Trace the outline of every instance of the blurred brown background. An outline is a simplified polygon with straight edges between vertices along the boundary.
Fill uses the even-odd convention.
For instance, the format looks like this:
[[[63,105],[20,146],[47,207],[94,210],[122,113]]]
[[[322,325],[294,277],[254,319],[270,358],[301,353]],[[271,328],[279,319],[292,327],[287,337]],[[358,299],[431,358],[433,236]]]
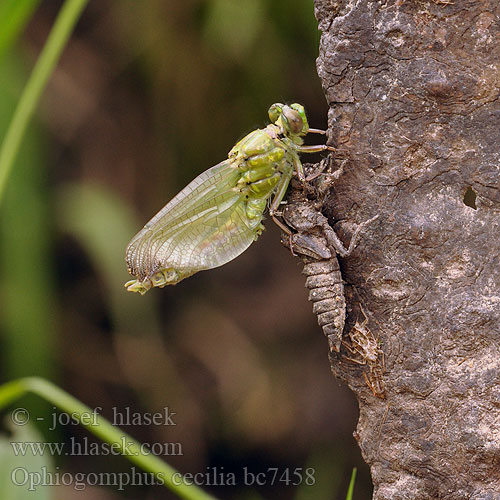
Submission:
[[[330,375],[326,343],[312,313],[299,263],[280,243],[279,230],[267,220],[265,234],[240,257],[222,268],[198,274],[174,287],[153,290],[143,297],[126,293],[123,284],[128,278],[123,253],[128,240],[174,195],[197,174],[224,159],[234,143],[246,133],[267,123],[267,108],[274,102],[299,102],[305,105],[311,126],[325,128],[327,108],[315,67],[319,38],[311,0],[99,0],[89,4],[50,83],[35,124],[25,142],[2,208],[0,232],[1,362],[3,381],[31,374],[47,376],[91,407],[103,407],[102,414],[111,419],[116,412],[158,412],[168,407],[177,426],[143,425],[123,428],[144,443],[181,443],[182,456],[165,456],[165,460],[183,472],[214,470],[241,475],[244,467],[253,472],[315,467],[316,485],[295,487],[281,483],[258,488],[230,487],[206,488],[219,498],[344,499],[352,467],[359,467],[355,499],[370,499],[370,481],[352,435],[358,417],[355,398]],[[3,131],[18,95],[54,21],[61,2],[42,1],[13,53],[1,62],[0,115]],[[175,498],[161,487],[134,487],[118,493],[114,488],[87,487],[83,492],[61,486],[53,491],[55,499]],[[128,471],[131,464],[116,456],[60,456],[53,459],[62,470],[72,472]],[[40,426],[46,440],[94,439],[79,427],[59,426],[53,433]],[[36,410],[51,415],[54,410],[30,399]]]

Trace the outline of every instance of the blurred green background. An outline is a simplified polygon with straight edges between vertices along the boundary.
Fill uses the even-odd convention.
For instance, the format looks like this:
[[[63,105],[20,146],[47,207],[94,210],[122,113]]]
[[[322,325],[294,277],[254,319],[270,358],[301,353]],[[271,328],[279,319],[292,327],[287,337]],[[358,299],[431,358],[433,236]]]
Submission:
[[[2,382],[24,375],[45,375],[111,420],[114,412],[175,412],[175,426],[131,425],[123,428],[144,443],[181,443],[182,455],[163,457],[182,472],[215,470],[241,474],[244,467],[253,472],[315,467],[316,485],[294,487],[279,483],[259,488],[223,487],[206,488],[221,499],[344,499],[352,466],[360,467],[354,499],[372,498],[369,476],[352,435],[357,419],[356,399],[330,375],[327,345],[311,311],[299,262],[281,245],[279,232],[269,220],[265,234],[236,260],[220,268],[198,274],[174,287],[153,290],[143,297],[125,292],[123,284],[128,278],[123,252],[129,239],[194,176],[225,158],[232,145],[248,132],[267,123],[267,108],[274,102],[304,103],[312,127],[326,128],[327,108],[315,67],[319,38],[312,0],[91,0],[65,51],[22,148],[0,210],[0,357]],[[12,32],[0,31],[0,128],[3,136],[21,90],[52,25],[61,2],[32,0],[12,24]],[[174,498],[160,487],[134,487],[118,493],[114,488],[88,487],[83,491],[61,486],[50,492],[50,499]],[[127,471],[131,465],[119,457],[99,456],[54,456],[55,466],[72,473]],[[50,432],[48,420],[38,428],[51,441],[95,440],[76,426],[61,426]],[[27,403],[32,410],[51,418],[53,410],[32,397]]]

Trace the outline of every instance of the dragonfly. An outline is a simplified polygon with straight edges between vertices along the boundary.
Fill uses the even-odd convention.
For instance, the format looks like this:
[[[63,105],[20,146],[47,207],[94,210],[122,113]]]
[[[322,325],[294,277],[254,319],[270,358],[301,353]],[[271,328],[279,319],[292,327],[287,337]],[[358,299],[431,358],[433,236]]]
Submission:
[[[327,134],[324,130],[309,128],[304,106],[296,103],[290,105],[275,103],[269,109],[268,114],[271,123],[264,128],[252,131],[237,143],[229,152],[227,159],[203,172],[192,181],[156,214],[132,239],[126,248],[126,261],[129,273],[135,278],[124,284],[128,291],[144,294],[151,288],[177,284],[182,280],[200,271],[219,267],[234,259],[247,249],[264,230],[263,219],[267,207],[272,218],[283,230],[290,232],[276,217],[292,177],[296,175],[302,182],[306,180],[299,154],[336,150],[328,145],[304,145],[304,138],[308,133]]]

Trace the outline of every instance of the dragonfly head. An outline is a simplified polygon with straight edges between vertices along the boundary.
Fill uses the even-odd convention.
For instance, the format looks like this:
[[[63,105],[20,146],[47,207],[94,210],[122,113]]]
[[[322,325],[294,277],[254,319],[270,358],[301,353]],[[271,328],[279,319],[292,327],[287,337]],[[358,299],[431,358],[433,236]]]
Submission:
[[[270,107],[268,112],[271,122],[279,126],[287,136],[304,136],[309,132],[309,127],[304,108],[302,105],[296,103],[289,105],[279,103],[275,103]]]

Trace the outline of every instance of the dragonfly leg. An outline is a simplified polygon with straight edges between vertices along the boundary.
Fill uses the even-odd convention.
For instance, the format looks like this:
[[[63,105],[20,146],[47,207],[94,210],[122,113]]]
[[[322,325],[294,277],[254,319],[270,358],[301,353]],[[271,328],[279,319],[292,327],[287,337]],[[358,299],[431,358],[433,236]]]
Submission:
[[[332,183],[340,178],[344,171],[344,166],[347,162],[347,160],[343,160],[337,170],[331,173],[325,173],[324,175],[329,178],[331,183]],[[307,183],[313,181],[320,176],[323,175],[324,171],[327,167],[327,162],[323,161],[320,163],[320,167],[317,171],[306,178]]]
[[[318,225],[322,227],[324,234],[329,246],[335,250],[342,258],[350,255],[356,246],[359,239],[360,233],[365,226],[378,219],[379,215],[377,215],[362,223],[355,230],[348,247],[346,248],[329,223],[324,215]]]
[[[304,146],[301,146],[297,148],[298,152],[303,153],[314,153],[328,150],[329,151],[336,151],[336,148],[333,147],[328,145],[308,145]]]
[[[290,247],[293,255],[294,254],[295,255],[293,251],[293,247],[291,237],[292,237],[292,233],[288,227],[283,223],[273,214],[271,214],[272,219],[275,224],[286,234],[290,237]]]
[[[291,232],[289,228],[275,217],[275,215],[286,193],[289,184],[291,179],[292,174],[282,174],[276,188],[276,192],[272,201],[269,209],[269,213],[274,221],[286,234],[291,235]]]
[[[269,210],[269,214],[273,217],[277,211],[286,193],[289,184],[291,179],[292,174],[288,175],[289,174],[282,173],[279,181],[276,187],[276,192],[270,206]],[[289,230],[286,230],[287,234],[289,233]]]
[[[291,253],[294,257],[297,257],[297,255],[294,250],[293,245],[293,234],[290,232],[289,236],[288,234],[289,240],[289,246]]]
[[[294,170],[297,174],[298,177],[301,182],[305,182],[306,180],[304,169],[299,157],[295,157],[293,161],[294,165]]]

